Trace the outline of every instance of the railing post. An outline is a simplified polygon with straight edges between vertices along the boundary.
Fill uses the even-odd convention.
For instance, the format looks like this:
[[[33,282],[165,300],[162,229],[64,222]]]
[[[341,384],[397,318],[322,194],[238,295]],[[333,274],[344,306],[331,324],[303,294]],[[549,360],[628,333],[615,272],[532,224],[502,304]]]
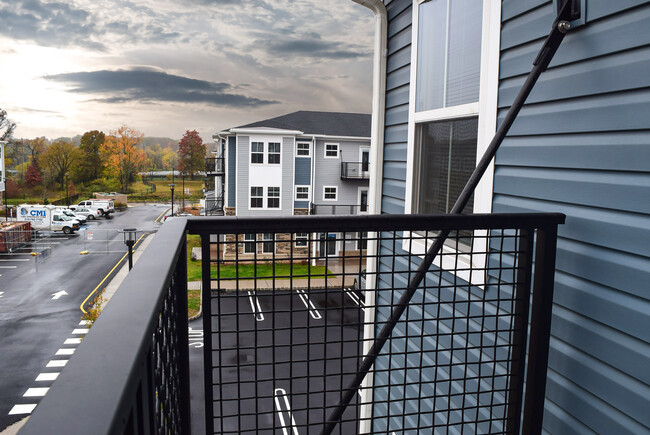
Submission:
[[[528,358],[528,370],[526,380],[526,390],[523,415],[522,434],[540,434],[542,430],[549,348],[553,299],[554,279],[557,241],[557,224],[549,227],[538,229],[535,256],[535,265],[531,319],[530,340]]]
[[[201,232],[202,272],[202,300],[204,339],[203,355],[204,359],[204,386],[205,408],[205,432],[210,434],[214,433],[213,398],[212,348],[212,336],[211,321],[212,317],[211,310],[211,288],[210,245],[210,233]]]
[[[179,352],[178,369],[181,377],[179,394],[180,398],[180,409],[181,433],[190,433],[191,427],[190,384],[188,321],[187,261],[187,247],[186,236],[182,244],[181,250],[176,267],[174,289],[177,293],[176,297],[177,307],[176,311]]]

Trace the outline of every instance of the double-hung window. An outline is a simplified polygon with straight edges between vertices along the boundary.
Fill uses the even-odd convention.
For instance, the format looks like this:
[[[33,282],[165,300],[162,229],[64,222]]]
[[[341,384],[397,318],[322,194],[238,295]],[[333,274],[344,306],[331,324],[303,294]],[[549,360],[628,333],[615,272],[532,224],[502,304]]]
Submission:
[[[306,185],[302,186],[296,186],[295,200],[298,201],[306,201],[310,200],[310,186]]]
[[[279,208],[280,206],[280,187],[267,187],[267,208]]]
[[[327,158],[338,158],[339,156],[339,144],[337,143],[326,143],[325,146],[325,153],[324,157]]]
[[[307,247],[308,245],[309,234],[307,233],[296,233],[295,236],[295,246],[298,247]]]
[[[250,190],[251,190],[250,203],[250,208],[263,208],[263,187],[251,187]]]
[[[323,195],[323,200],[330,201],[336,201],[338,196],[338,187],[336,186],[324,186]]]
[[[274,253],[275,246],[274,239],[274,233],[263,233],[262,238],[262,253]]]
[[[244,253],[255,253],[255,244],[256,234],[249,233],[245,233],[247,234],[244,234]]]
[[[277,142],[269,142],[268,145],[268,163],[271,164],[280,164],[281,146],[281,144]]]
[[[406,210],[412,213],[449,213],[494,133],[496,125],[496,103],[498,79],[499,37],[501,0],[414,0],[411,69],[411,82],[409,114]],[[465,209],[466,213],[491,211],[492,174],[490,168]],[[463,251],[485,252],[485,247],[476,245],[471,232],[463,233],[454,245],[448,244],[448,248]]]
[[[264,164],[264,142],[251,142],[251,164]]]
[[[296,147],[296,156],[299,157],[310,157],[310,143],[302,142],[297,142]]]

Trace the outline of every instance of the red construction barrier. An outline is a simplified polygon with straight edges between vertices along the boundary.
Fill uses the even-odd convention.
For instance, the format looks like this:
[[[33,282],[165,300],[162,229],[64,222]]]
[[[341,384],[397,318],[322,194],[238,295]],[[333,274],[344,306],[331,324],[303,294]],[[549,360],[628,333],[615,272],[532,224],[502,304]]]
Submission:
[[[3,253],[9,252],[14,249],[30,241],[31,241],[31,222],[4,222],[0,221],[0,252]]]

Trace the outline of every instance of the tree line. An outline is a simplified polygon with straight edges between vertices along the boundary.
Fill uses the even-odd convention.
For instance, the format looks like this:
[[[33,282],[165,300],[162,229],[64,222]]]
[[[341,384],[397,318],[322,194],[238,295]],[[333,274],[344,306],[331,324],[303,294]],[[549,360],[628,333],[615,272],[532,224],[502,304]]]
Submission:
[[[36,191],[41,194],[48,190],[59,189],[75,190],[75,186],[97,191],[108,190],[118,190],[124,193],[129,193],[129,186],[138,179],[140,172],[175,169],[192,178],[199,172],[204,171],[207,148],[196,130],[186,132],[178,143],[178,150],[168,146],[164,147],[157,143],[144,147],[142,133],[128,126],[122,126],[116,130],[106,133],[96,130],[86,131],[77,142],[66,137],[50,141],[44,137],[32,139],[13,139],[13,133],[17,126],[8,119],[6,111],[0,109],[0,140],[8,141],[5,147],[5,166],[8,171],[7,188],[13,182],[16,186]]]

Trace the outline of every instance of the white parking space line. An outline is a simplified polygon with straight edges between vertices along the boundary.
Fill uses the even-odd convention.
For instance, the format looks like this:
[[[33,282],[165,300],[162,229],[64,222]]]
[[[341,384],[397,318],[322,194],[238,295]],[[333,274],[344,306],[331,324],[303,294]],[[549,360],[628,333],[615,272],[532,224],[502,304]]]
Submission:
[[[74,329],[72,333],[73,334],[86,334],[90,331],[89,330],[88,328],[81,328],[77,329]]]
[[[16,405],[9,411],[9,415],[31,414],[37,405],[38,404],[22,404],[20,405]]]
[[[364,303],[354,291],[354,290],[350,288],[346,288],[344,289],[349,298],[352,299],[355,303],[357,305],[363,309],[361,310],[365,310],[365,305]]]
[[[91,325],[92,322],[88,320],[83,320],[79,322],[79,326],[87,326]]]
[[[0,266],[0,269],[15,269],[18,267],[16,266]]]
[[[44,387],[40,388],[29,388],[23,396],[24,397],[42,397],[46,395],[49,390],[49,387]]]
[[[59,367],[63,367],[67,364],[68,360],[52,360],[47,363],[46,367],[49,368]]]
[[[284,435],[289,435],[290,431],[294,435],[299,435],[294,418],[292,414],[290,405],[286,391],[281,388],[275,388],[274,392],[275,398],[274,396],[276,407]],[[285,421],[285,414],[287,418]]]
[[[79,344],[81,343],[81,338],[69,338],[65,340],[64,345]]]
[[[59,373],[40,373],[35,380],[35,381],[39,382],[46,381],[54,381],[58,377]]]
[[[0,262],[26,262],[30,261],[30,259],[0,259]]]
[[[0,292],[0,298],[3,296],[4,292]]]
[[[264,315],[261,309],[258,298],[257,298],[253,292],[249,291],[248,290],[249,303],[250,301],[251,308],[257,321],[263,321],[264,319]]]
[[[315,319],[322,319],[322,316],[308,297],[304,290],[300,289],[297,290],[297,291],[300,298],[306,307],[309,311],[311,316]]]
[[[72,355],[75,351],[75,349],[62,348],[58,350],[55,355]]]

